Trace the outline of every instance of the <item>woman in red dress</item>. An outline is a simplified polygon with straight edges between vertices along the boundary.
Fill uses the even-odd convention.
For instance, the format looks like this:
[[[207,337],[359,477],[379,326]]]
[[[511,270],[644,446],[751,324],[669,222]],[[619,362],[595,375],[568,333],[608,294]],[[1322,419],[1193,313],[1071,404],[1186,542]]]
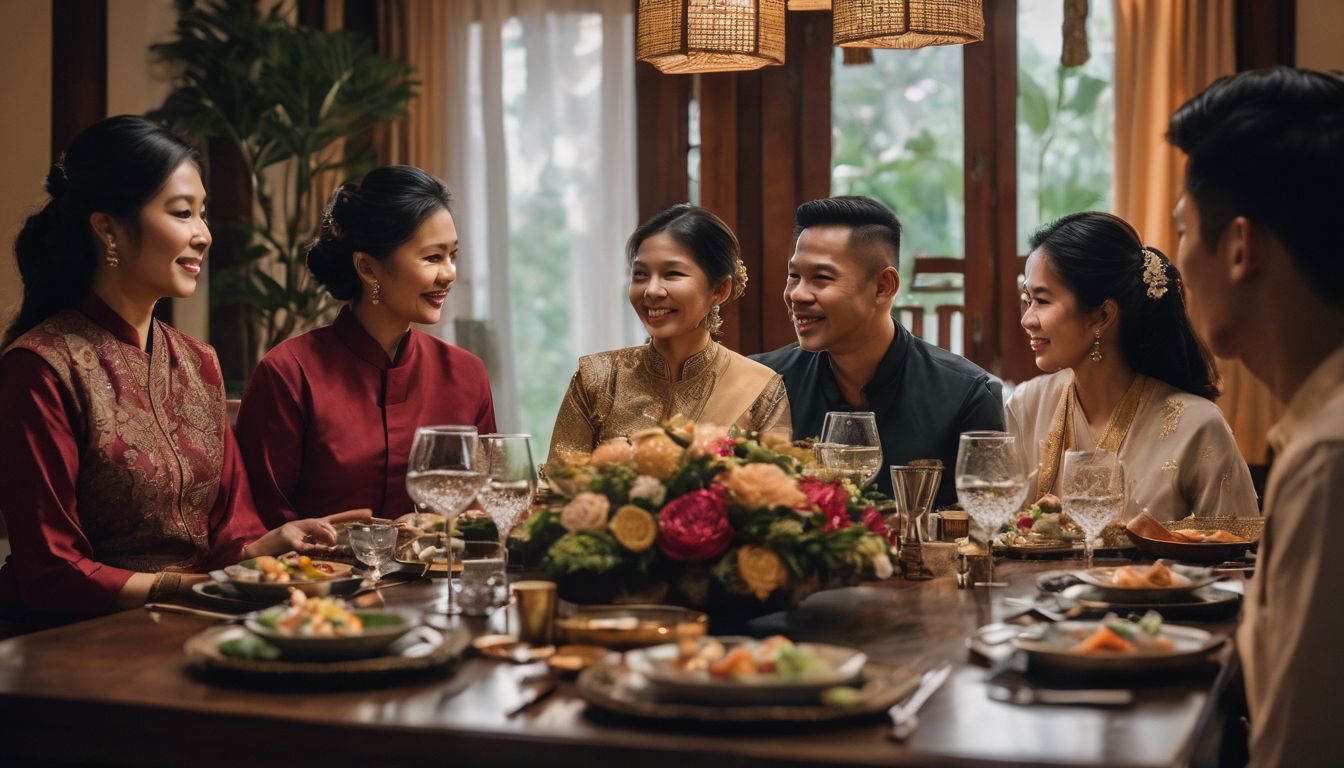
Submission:
[[[458,241],[446,185],[430,174],[411,166],[390,166],[372,170],[360,184],[346,184],[332,195],[319,235],[306,256],[311,273],[336,299],[349,302],[333,323],[282,343],[265,356],[248,382],[238,419],[239,442],[259,511],[269,524],[324,515],[353,506],[372,508],[379,517],[396,518],[415,511],[404,487],[407,460],[416,427],[437,424],[475,425],[482,434],[496,430],[492,399],[483,363],[471,353],[412,328],[412,324],[436,324],[456,276]]]
[[[13,552],[0,571],[0,617],[58,620],[88,616],[174,596],[205,576],[191,576],[253,556],[334,543],[336,534],[327,521],[307,521],[267,532],[257,515],[226,418],[221,373],[213,349],[152,318],[158,299],[192,295],[211,237],[203,217],[206,196],[191,148],[163,127],[137,116],[104,119],[80,134],[47,176],[48,203],[26,222],[14,246],[25,289],[19,316],[7,332],[0,372],[0,502]]]

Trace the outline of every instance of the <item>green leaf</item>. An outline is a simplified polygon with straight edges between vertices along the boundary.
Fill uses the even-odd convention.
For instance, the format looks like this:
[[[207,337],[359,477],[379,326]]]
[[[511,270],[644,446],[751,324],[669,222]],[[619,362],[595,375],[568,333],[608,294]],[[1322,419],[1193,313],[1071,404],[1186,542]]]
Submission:
[[[1052,118],[1052,106],[1043,89],[1026,71],[1020,71],[1018,81],[1019,106],[1021,118],[1027,125],[1035,136],[1042,136],[1048,128]]]
[[[1075,85],[1072,95],[1064,105],[1064,109],[1083,115],[1091,114],[1095,108],[1100,96],[1109,85],[1106,81],[1087,75],[1081,75],[1074,79]]]

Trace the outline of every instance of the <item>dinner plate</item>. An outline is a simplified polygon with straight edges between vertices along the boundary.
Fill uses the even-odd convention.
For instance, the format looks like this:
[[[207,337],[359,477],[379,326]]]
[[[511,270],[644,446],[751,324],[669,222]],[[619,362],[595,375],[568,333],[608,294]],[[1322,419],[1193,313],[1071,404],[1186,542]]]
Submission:
[[[264,601],[247,598],[235,588],[231,582],[204,581],[195,583],[192,587],[193,599],[214,607],[233,611],[252,610],[273,604],[270,600]]]
[[[1216,577],[1204,569],[1173,565],[1170,570],[1185,577],[1189,581],[1181,586],[1142,586],[1136,587],[1122,586],[1112,583],[1112,577],[1118,567],[1104,567],[1077,571],[1076,576],[1083,582],[1093,587],[1101,593],[1103,599],[1116,603],[1157,603],[1184,599],[1191,593],[1215,581]],[[1136,565],[1131,567],[1149,567]]]
[[[415,627],[385,648],[381,654],[366,658],[342,660],[295,660],[283,656],[274,660],[243,659],[225,655],[218,649],[225,641],[242,639],[252,636],[247,628],[236,626],[213,626],[189,638],[184,645],[184,651],[190,663],[199,668],[214,672],[252,677],[335,679],[358,678],[428,670],[443,666],[460,657],[470,640],[470,632],[461,628],[441,631],[423,625]]]
[[[1239,609],[1241,595],[1220,587],[1216,582],[1169,601],[1146,603],[1123,603],[1106,600],[1101,592],[1089,584],[1077,584],[1060,592],[1058,599],[1065,609],[1077,607],[1081,612],[1079,618],[1103,615],[1112,611],[1121,615],[1140,614],[1149,610],[1157,610],[1167,619],[1215,620],[1234,616]]]
[[[704,670],[689,672],[679,669],[672,663],[680,654],[676,643],[629,651],[625,655],[625,664],[646,679],[651,691],[662,700],[719,705],[749,705],[817,702],[825,689],[852,683],[859,678],[866,662],[866,655],[856,649],[833,645],[813,643],[798,643],[798,649],[829,663],[829,671],[798,677],[786,677],[770,674],[735,676],[712,676]],[[730,652],[737,645],[755,641],[749,638],[719,638]]]
[[[362,575],[354,575],[352,565],[326,560],[313,560],[315,564],[327,565],[333,569],[331,578],[317,580],[297,579],[286,582],[260,582],[260,572],[251,566],[255,559],[249,559],[223,569],[222,577],[245,599],[268,603],[279,602],[287,598],[291,587],[313,597],[348,594],[358,589],[363,580]],[[221,580],[217,575],[221,572],[212,572],[211,577]]]
[[[405,615],[386,611],[355,610],[351,611],[364,622],[364,630],[359,634],[344,636],[308,636],[284,633],[275,627],[275,623],[290,606],[280,605],[254,614],[245,621],[246,629],[280,649],[284,657],[297,660],[348,659],[378,655],[384,653],[387,647],[411,630],[417,624]]]
[[[677,606],[655,605],[613,605],[609,606],[581,606],[568,616],[557,618],[555,628],[561,640],[568,643],[597,645],[617,649],[636,648],[666,643],[675,638],[678,624],[694,624],[698,626],[698,634],[704,635],[708,624],[708,617],[705,613]]]
[[[807,724],[821,724],[883,718],[889,708],[910,696],[918,686],[919,676],[902,667],[870,662],[865,665],[859,678],[853,682],[852,695],[828,704],[817,698],[805,703],[766,701],[751,705],[724,706],[722,702],[685,703],[665,700],[655,693],[646,677],[623,664],[600,662],[579,674],[576,692],[592,707],[618,715],[646,720],[695,722],[698,728],[717,725],[732,728],[752,726],[768,728],[795,728]]]
[[[1165,670],[1197,665],[1205,661],[1209,652],[1223,642],[1223,638],[1217,637],[1202,629],[1164,624],[1161,631],[1173,642],[1174,650],[1167,652],[1100,652],[1086,655],[1070,649],[1099,626],[1099,621],[1064,621],[1029,629],[1011,638],[1011,645],[1026,653],[1033,668],[1064,672],[1132,672]]]

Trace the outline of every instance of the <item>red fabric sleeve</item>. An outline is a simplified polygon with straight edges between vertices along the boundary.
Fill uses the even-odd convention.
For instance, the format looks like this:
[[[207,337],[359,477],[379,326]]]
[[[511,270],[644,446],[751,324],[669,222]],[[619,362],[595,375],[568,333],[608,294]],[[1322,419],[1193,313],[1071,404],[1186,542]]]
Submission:
[[[7,524],[12,552],[0,572],[0,611],[11,615],[30,614],[90,616],[108,612],[133,571],[108,566],[93,560],[93,550],[82,529],[76,506],[76,484],[80,463],[80,419],[53,370],[35,353],[17,348],[0,358],[0,468],[0,507]]]
[[[270,359],[262,359],[250,377],[242,401],[237,422],[237,442],[258,515],[267,528],[274,528],[299,517],[292,500],[299,486],[306,418],[298,395]]]
[[[479,434],[497,433],[496,421],[493,406],[492,394],[486,374],[482,369],[481,378],[482,384],[481,407],[476,423]]]
[[[242,548],[248,543],[261,537],[267,530],[255,509],[247,477],[232,430],[226,428],[225,439],[225,450],[219,491],[210,513],[211,546],[206,563],[206,569],[211,570],[236,563],[241,559]]]

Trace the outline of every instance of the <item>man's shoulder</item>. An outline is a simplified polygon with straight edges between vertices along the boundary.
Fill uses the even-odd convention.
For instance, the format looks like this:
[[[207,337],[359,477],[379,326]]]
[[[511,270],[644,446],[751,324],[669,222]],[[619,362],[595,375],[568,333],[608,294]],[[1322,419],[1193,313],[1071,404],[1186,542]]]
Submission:
[[[907,357],[906,370],[907,377],[913,371],[934,380],[947,384],[959,384],[966,386],[990,381],[990,374],[982,368],[964,357],[913,336]]]
[[[748,356],[752,360],[767,366],[776,372],[782,374],[800,370],[806,366],[815,358],[818,353],[804,350],[795,342],[771,351]]]

